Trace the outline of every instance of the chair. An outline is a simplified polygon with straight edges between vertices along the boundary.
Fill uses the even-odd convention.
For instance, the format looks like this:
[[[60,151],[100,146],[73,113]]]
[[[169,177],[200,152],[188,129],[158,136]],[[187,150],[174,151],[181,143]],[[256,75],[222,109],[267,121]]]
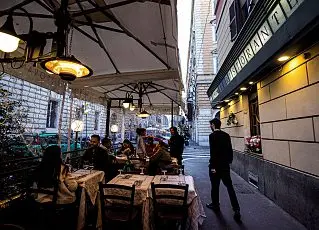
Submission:
[[[101,206],[103,218],[103,229],[113,229],[111,224],[115,224],[115,226],[121,225],[125,225],[128,227],[132,228],[134,222],[137,218],[138,212],[134,205],[135,185],[131,186],[133,187],[128,186],[113,184],[102,184],[100,181],[99,186],[101,202]]]
[[[184,185],[164,184],[154,184],[153,182],[151,183],[152,197],[154,210],[154,214],[155,228],[158,229],[164,229],[164,227],[159,225],[165,223],[165,221],[172,221],[176,222],[180,224],[182,230],[186,228],[186,224],[188,213],[188,208],[187,201],[189,184]],[[174,193],[170,192],[174,189]]]
[[[32,223],[38,225],[34,229],[69,229],[74,227],[75,223],[73,218],[69,218],[73,211],[73,205],[75,209],[75,204],[57,204],[58,192],[58,186],[57,182],[53,189],[37,188],[28,188],[26,193],[29,203],[30,212],[33,212],[34,218],[31,219],[37,220]],[[43,203],[37,202],[34,197],[39,194],[43,194],[52,196],[52,201]]]

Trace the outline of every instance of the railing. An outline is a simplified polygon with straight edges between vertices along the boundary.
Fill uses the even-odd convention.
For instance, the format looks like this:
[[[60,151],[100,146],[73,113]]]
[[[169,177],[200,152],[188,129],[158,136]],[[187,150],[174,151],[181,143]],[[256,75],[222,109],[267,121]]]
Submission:
[[[0,163],[0,209],[6,207],[10,201],[17,197],[27,188],[27,184],[28,180],[32,174],[33,170],[39,165],[41,161],[41,157],[25,157],[27,158],[22,158],[10,160],[2,160]],[[78,150],[67,152],[62,153],[62,159],[65,160],[67,156],[70,156],[69,163],[74,167],[78,167],[80,164],[81,157],[84,153],[85,149]]]

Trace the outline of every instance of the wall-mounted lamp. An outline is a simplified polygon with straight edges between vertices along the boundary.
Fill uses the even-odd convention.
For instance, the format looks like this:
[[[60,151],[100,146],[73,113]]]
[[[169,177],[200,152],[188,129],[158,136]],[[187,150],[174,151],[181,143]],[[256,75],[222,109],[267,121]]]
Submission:
[[[283,62],[289,60],[290,57],[288,56],[282,56],[277,59],[277,60],[281,62]]]

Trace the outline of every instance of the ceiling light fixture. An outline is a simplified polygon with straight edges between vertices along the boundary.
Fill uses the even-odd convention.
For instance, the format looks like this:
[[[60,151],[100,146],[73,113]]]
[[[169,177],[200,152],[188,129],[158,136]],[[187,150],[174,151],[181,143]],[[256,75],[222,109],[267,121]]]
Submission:
[[[243,91],[247,90],[247,88],[245,87],[241,87],[240,90]]]
[[[138,117],[144,119],[150,116],[150,114],[146,111],[143,109],[143,111],[142,111],[138,114],[137,115]]]
[[[282,56],[277,59],[277,60],[281,62],[287,61],[290,57],[288,56]]]
[[[230,101],[231,100],[227,99],[223,101],[226,102],[226,103]]]
[[[90,76],[94,73],[93,72],[90,68],[84,65],[73,56],[69,57],[57,57],[51,58],[42,62],[41,65],[44,69],[60,76],[62,80],[72,81],[76,79],[77,78],[81,78]]]
[[[235,95],[239,95],[238,91],[237,93],[236,91]]]
[[[255,83],[251,81],[250,80],[249,84],[252,85]]]
[[[136,107],[135,106],[132,102],[130,106],[130,111],[134,111]]]
[[[14,28],[12,15],[9,15],[6,21],[0,29],[0,50],[7,53],[14,52],[18,47],[20,39],[19,38]]]

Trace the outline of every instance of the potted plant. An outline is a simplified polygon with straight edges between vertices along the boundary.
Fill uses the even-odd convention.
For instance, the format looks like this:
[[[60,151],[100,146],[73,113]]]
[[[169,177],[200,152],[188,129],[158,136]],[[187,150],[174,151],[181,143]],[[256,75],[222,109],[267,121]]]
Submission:
[[[262,153],[261,142],[261,137],[258,135],[255,136],[247,137],[245,139],[246,150],[249,152],[260,154]]]

